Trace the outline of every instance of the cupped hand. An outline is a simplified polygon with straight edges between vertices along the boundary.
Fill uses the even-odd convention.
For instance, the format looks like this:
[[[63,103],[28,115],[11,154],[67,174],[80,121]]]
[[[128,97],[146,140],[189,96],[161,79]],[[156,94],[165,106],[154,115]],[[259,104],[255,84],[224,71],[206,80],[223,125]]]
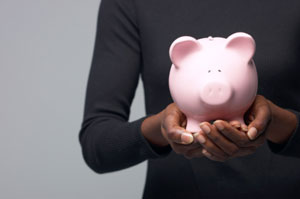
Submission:
[[[261,95],[257,95],[253,103],[246,113],[245,116],[246,123],[250,123],[248,126],[248,130],[247,134],[249,138],[249,139],[254,140],[267,130],[272,121],[272,110],[269,103],[267,99]]]
[[[208,158],[212,160],[219,161],[225,161],[228,159],[248,155],[253,153],[265,142],[266,138],[266,134],[264,133],[270,123],[272,118],[272,114],[271,109],[267,100],[261,95],[257,95],[252,105],[245,114],[246,124],[248,124],[247,128],[241,124],[237,121],[232,121],[228,122],[223,120],[216,120],[212,125],[208,122],[204,122],[200,124],[201,131],[197,134],[196,138],[203,147],[203,154]]]
[[[172,148],[175,153],[183,155],[189,159],[203,156],[202,149],[203,149],[201,145],[194,138],[193,134],[185,129],[186,123],[186,117],[180,110],[175,103],[171,103],[173,104],[170,104],[164,109],[162,118],[161,123],[161,131],[164,137],[168,142]]]

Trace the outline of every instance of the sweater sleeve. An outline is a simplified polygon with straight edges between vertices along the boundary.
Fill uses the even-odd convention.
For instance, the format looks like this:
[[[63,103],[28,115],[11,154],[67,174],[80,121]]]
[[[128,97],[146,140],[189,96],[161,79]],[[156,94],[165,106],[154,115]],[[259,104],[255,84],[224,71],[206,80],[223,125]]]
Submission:
[[[141,64],[140,39],[137,23],[135,15],[134,4],[131,0],[101,0],[98,16],[96,39],[94,49],[93,57],[88,79],[87,86],[84,110],[84,114],[79,135],[79,139],[84,159],[88,166],[94,171],[98,173],[102,173],[114,171],[129,167],[151,158],[158,158],[167,155],[170,151],[170,147],[160,148],[153,147],[141,134],[141,124],[149,115],[143,117],[132,122],[128,122],[130,109],[138,82]]]
[[[284,156],[300,158],[300,127],[299,123],[300,119],[300,112],[296,111],[292,109],[285,109],[293,113],[297,116],[297,124],[296,128],[290,137],[285,143],[281,144],[277,144],[272,142],[268,140],[267,142],[270,149],[273,153]]]

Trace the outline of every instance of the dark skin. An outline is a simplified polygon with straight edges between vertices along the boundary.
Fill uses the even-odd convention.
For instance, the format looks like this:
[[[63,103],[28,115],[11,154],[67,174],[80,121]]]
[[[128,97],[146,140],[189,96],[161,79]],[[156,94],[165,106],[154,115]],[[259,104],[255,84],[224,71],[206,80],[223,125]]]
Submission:
[[[146,139],[157,146],[165,146],[169,144],[176,153],[183,155],[187,158],[198,158],[204,156],[212,160],[223,162],[232,158],[248,155],[254,153],[267,139],[275,143],[285,143],[295,129],[298,121],[295,114],[280,107],[258,94],[253,103],[246,113],[245,118],[247,126],[242,125],[237,121],[229,121],[217,120],[212,124],[203,121],[200,125],[201,131],[194,134],[185,129],[186,123],[186,117],[178,108],[174,103],[170,104],[161,112],[146,119],[142,124],[142,132]]]
[[[208,158],[213,160],[220,161],[225,161],[228,159],[248,155],[254,153],[266,140],[268,131],[265,131],[270,124],[272,120],[272,115],[271,108],[266,99],[258,94],[254,102],[245,115],[246,123],[248,125],[245,129],[240,128],[241,124],[237,121],[232,121],[228,122],[223,120],[217,120],[212,124],[206,122],[200,123],[200,128],[203,129],[203,125],[207,125],[211,131],[207,132],[201,129],[200,135],[195,138],[199,140],[199,136],[203,136],[208,142],[201,145],[208,151],[204,155]],[[251,133],[246,134],[251,129]],[[255,131],[256,135],[252,135]]]

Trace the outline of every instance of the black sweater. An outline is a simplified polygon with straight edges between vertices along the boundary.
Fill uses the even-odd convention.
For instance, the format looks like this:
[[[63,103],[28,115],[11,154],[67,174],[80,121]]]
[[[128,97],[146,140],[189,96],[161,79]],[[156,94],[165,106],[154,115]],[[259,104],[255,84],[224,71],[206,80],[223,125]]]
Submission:
[[[296,129],[285,145],[278,145],[268,141],[253,154],[244,157],[232,159],[223,163],[212,161],[204,157],[190,160],[174,153],[170,147],[160,148],[155,148],[141,135],[141,123],[147,117],[161,111],[169,104],[173,102],[169,92],[168,77],[171,64],[168,52],[171,43],[177,38],[185,35],[200,38],[211,36],[227,37],[231,34],[237,32],[246,32],[253,36],[256,42],[256,53],[254,58],[257,68],[259,80],[258,94],[262,95],[276,104],[295,113],[299,122],[300,95],[300,0],[283,1],[279,0],[270,1],[252,0],[109,0],[101,0],[94,53],[87,86],[84,116],[79,136],[84,159],[90,168],[98,173],[110,172],[130,167],[148,159],[148,166],[146,183],[143,198],[212,198],[216,197],[229,198],[279,198],[300,197],[300,127]],[[140,74],[143,82],[147,115],[132,122],[128,122],[130,108],[138,82]]]

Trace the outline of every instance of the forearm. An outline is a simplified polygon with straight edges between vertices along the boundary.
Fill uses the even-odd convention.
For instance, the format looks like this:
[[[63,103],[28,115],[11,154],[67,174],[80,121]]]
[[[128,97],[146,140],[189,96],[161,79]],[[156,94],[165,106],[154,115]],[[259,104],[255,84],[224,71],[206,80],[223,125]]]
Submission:
[[[291,136],[295,129],[297,125],[297,118],[295,114],[276,105],[270,101],[268,100],[269,103],[272,111],[272,120],[266,132],[267,139],[274,143],[281,144],[286,142]]]
[[[164,112],[162,110],[161,112],[155,115],[153,115],[149,117],[144,120],[141,126],[141,130],[144,137],[152,144],[159,147],[163,147],[168,145],[168,144],[167,140],[163,137],[161,130],[161,123]]]
[[[158,158],[161,154],[156,153],[141,134],[141,123],[147,116],[131,122],[122,121],[114,118],[98,118],[90,123],[84,122],[80,134],[80,141],[84,158],[88,166],[97,173],[102,173],[114,171],[126,168],[137,164],[149,158]]]

